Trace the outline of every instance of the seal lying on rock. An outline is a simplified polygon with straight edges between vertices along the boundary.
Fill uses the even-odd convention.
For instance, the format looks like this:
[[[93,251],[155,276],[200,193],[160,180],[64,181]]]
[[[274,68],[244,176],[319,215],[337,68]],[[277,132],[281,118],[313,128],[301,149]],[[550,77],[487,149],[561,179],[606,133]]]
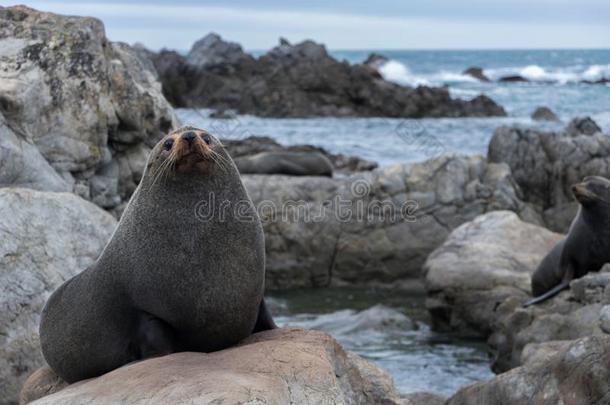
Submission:
[[[523,305],[527,306],[538,303],[552,297],[568,287],[571,280],[582,277],[589,272],[599,271],[604,264],[610,261],[610,180],[597,176],[585,177],[584,182],[572,185],[572,192],[580,204],[579,212],[571,224],[568,235],[553,248],[542,261],[532,277],[532,290],[534,298]]]
[[[262,227],[254,207],[240,179],[238,171],[218,140],[206,132],[192,127],[185,127],[169,134],[154,147],[148,160],[146,170],[111,239],[99,258],[92,266],[66,282],[52,294],[42,313],[40,329],[41,346],[46,361],[58,375],[69,383],[103,374],[135,360],[181,351],[211,352],[232,346],[254,332],[276,327],[263,302],[265,254]]]
[[[325,176],[332,177],[333,169],[332,163],[322,154],[318,152],[305,152],[276,151],[272,152],[264,152],[249,156],[235,158],[235,163],[241,174],[281,174],[297,176]]]

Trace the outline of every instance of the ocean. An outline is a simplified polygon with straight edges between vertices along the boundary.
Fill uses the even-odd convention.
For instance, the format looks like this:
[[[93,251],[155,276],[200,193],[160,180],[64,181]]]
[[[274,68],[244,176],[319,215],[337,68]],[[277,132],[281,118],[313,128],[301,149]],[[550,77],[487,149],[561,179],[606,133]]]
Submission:
[[[519,125],[551,130],[562,128],[575,116],[591,116],[606,133],[610,132],[610,86],[601,84],[585,84],[580,81],[610,78],[610,50],[511,50],[449,51],[352,50],[330,52],[335,58],[353,63],[362,62],[372,52],[380,53],[390,60],[380,71],[387,80],[406,85],[418,85],[447,86],[454,97],[469,99],[479,94],[486,94],[506,109],[509,117],[495,118],[406,119],[372,118],[342,118],[274,119],[242,115],[233,120],[226,121],[210,119],[206,110],[177,110],[182,123],[210,128],[223,138],[239,138],[251,135],[263,135],[272,137],[285,144],[311,144],[321,146],[332,152],[356,155],[376,161],[382,165],[403,162],[421,161],[441,153],[485,154],[494,129],[501,125]],[[534,122],[529,116],[539,106],[547,106],[560,117],[562,123]],[[480,66],[492,81],[485,84],[461,73],[470,66]],[[435,147],[422,146],[419,142],[410,142],[403,137],[405,131],[417,132],[432,140]],[[494,80],[506,75],[521,75],[531,81],[521,83],[499,83]]]

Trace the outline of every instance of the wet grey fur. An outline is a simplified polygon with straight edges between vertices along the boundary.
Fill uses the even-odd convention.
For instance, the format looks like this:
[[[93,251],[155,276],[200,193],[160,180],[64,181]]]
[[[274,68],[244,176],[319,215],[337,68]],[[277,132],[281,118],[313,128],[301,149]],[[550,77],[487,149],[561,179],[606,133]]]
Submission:
[[[153,150],[141,182],[131,199],[110,241],[95,264],[63,284],[49,299],[42,313],[40,335],[43,354],[50,367],[67,381],[72,382],[100,375],[132,361],[178,351],[214,351],[233,345],[256,331],[276,327],[263,302],[265,256],[263,232],[260,221],[243,185],[236,168],[218,140],[213,137],[210,146],[228,162],[224,168],[214,163],[209,172],[174,173],[155,179],[155,170],[163,160],[159,155],[164,139]],[[201,201],[214,201],[218,208],[224,200],[230,203],[224,220],[199,218],[195,210],[202,210]],[[232,210],[241,203],[242,219],[237,219]]]
[[[577,215],[571,225],[566,238],[561,241],[545,256],[532,277],[532,291],[534,298],[523,305],[527,306],[539,303],[552,297],[568,287],[571,280],[582,277],[589,272],[599,271],[604,264],[610,262],[610,183],[607,179],[595,176],[584,178],[583,184],[593,197],[589,199],[580,201],[580,207]]]
[[[241,174],[281,174],[297,176],[323,176],[332,177],[333,169],[332,163],[322,154],[318,152],[300,152],[281,151],[277,152],[264,152],[249,156],[235,158],[235,163]]]

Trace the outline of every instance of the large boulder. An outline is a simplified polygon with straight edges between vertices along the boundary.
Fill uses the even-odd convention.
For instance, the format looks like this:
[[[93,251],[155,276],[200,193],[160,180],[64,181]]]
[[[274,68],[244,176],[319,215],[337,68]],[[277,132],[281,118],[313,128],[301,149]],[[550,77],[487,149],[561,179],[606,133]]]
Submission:
[[[427,296],[426,305],[432,316],[434,326],[437,330],[452,331],[471,337],[486,338],[492,333],[499,305],[509,298],[522,303],[531,295],[530,276],[547,253],[563,236],[542,227],[522,221],[514,212],[504,211],[496,211],[479,216],[455,229],[443,244],[428,256],[424,268]]]
[[[0,188],[0,393],[0,404],[7,404],[15,402],[21,385],[29,373],[44,364],[40,348],[38,333],[39,315],[49,295],[62,283],[84,269],[96,260],[114,229],[116,222],[112,216],[96,206],[70,193],[55,193],[13,188]]]
[[[293,403],[326,404],[336,403],[349,404],[412,404],[409,400],[400,398],[389,375],[374,365],[354,354],[345,352],[333,338],[321,332],[292,329],[276,329],[251,336],[236,347],[212,353],[178,353],[130,364],[99,377],[69,386],[39,399],[35,404],[129,403],[165,404],[172,403],[229,403],[286,404]],[[40,384],[40,379],[25,387],[24,391],[41,393],[36,384]],[[23,397],[31,398],[38,395],[27,394]]]
[[[294,45],[283,39],[279,45],[257,58],[243,55],[236,44],[230,45],[215,37],[203,38],[202,43],[213,42],[227,51],[230,56],[225,55],[218,57],[207,45],[202,47],[205,54],[213,55],[217,63],[204,65],[189,63],[195,56],[190,54],[186,58],[173,51],[165,51],[151,55],[163,85],[163,91],[175,107],[200,107],[220,109],[233,109],[240,113],[272,117],[354,116],[427,117],[500,116],[506,115],[505,110],[488,97],[481,95],[471,100],[453,99],[446,88],[419,87],[415,88],[401,86],[387,81],[371,66],[362,64],[354,65],[336,60],[329,54],[324,46],[309,40]]]
[[[610,336],[584,338],[566,344],[550,356],[541,356],[537,360],[498,376],[490,380],[477,383],[461,389],[447,401],[447,405],[474,405],[483,404],[506,405],[529,404],[541,405],[570,404],[608,404],[608,381],[610,377]]]
[[[33,157],[32,161],[21,164],[25,171],[21,178],[3,173],[0,177],[1,184],[31,186],[39,189],[42,182],[32,182],[33,178],[48,178],[51,190],[69,189],[105,208],[113,208],[129,196],[121,194],[119,190],[133,188],[133,183],[125,184],[120,181],[129,177],[121,174],[116,162],[132,148],[144,145],[149,148],[176,123],[172,109],[163,96],[155,74],[132,48],[125,44],[109,42],[105,36],[103,24],[98,19],[57,15],[38,11],[22,6],[0,7],[0,113],[3,117],[3,125],[11,129],[13,140],[4,140],[0,150],[17,150],[12,170],[20,165],[20,155]],[[32,145],[37,148],[47,165],[32,150]]]
[[[534,205],[543,215],[545,223],[552,230],[563,232],[567,230],[577,210],[578,205],[574,200],[570,188],[572,184],[579,182],[586,176],[593,175],[610,177],[610,137],[596,130],[594,124],[588,119],[577,119],[569,124],[565,131],[548,132],[518,127],[502,126],[495,131],[489,145],[488,156],[489,161],[495,163],[503,162],[509,165],[514,178],[522,190],[524,200]]]
[[[534,212],[521,201],[507,166],[502,164],[489,164],[480,156],[469,157],[446,155],[422,163],[400,164],[335,179],[312,177],[296,178],[285,176],[243,175],[243,181],[261,216],[266,236],[267,268],[267,287],[271,289],[351,284],[414,282],[419,279],[421,266],[429,253],[441,244],[453,229],[483,213],[499,209],[510,210],[533,222],[539,221]]]

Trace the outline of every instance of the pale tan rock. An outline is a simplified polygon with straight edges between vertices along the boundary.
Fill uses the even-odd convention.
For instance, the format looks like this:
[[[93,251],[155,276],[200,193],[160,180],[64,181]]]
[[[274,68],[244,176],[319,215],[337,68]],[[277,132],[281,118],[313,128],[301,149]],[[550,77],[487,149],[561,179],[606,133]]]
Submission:
[[[127,365],[97,378],[78,382],[32,403],[37,405],[50,404],[208,404],[212,403],[241,404],[411,404],[408,400],[401,399],[396,392],[391,378],[382,370],[356,355],[345,352],[333,338],[321,332],[298,329],[278,329],[253,335],[234,348],[208,354],[187,352],[174,354]]]

